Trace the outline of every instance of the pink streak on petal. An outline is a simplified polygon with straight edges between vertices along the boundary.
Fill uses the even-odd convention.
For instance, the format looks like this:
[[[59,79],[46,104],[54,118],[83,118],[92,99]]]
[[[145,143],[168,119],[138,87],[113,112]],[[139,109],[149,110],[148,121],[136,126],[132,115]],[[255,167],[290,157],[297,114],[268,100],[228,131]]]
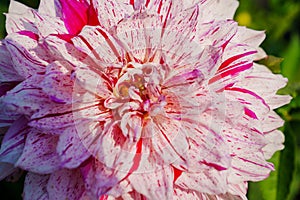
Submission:
[[[87,24],[87,14],[88,6],[87,2],[83,1],[67,0],[60,0],[62,7],[62,14],[65,25],[68,30],[70,34],[74,35],[78,34],[81,30],[83,26]]]
[[[244,109],[246,115],[254,119],[258,119],[255,113],[251,110],[246,107]]]

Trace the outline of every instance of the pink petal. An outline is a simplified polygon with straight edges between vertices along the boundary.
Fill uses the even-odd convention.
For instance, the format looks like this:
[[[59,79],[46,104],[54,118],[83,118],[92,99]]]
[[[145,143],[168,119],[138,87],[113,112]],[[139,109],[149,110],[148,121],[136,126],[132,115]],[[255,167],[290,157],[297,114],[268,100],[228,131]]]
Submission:
[[[14,33],[22,30],[26,30],[31,31],[35,33],[37,33],[36,27],[34,24],[34,17],[32,11],[34,10],[14,0],[11,0],[10,2],[8,14],[6,14],[6,30],[8,34]]]
[[[252,72],[248,74],[245,78],[238,82],[237,85],[241,85],[242,86],[246,89],[253,91],[259,95],[264,97],[266,100],[266,97],[274,96],[279,89],[284,87],[287,83],[287,79],[283,77],[284,76],[278,74],[274,74],[270,71],[266,67],[262,65],[255,64],[254,63]]]
[[[194,190],[202,193],[215,194],[225,193],[227,190],[227,177],[228,171],[219,171],[215,169],[212,168],[208,170],[203,170],[202,172],[196,173],[189,173],[183,172],[180,177],[179,177],[175,183],[176,185],[185,190]],[[217,185],[218,187],[215,186]]]
[[[73,64],[71,65],[77,66],[81,66],[85,64],[87,64],[93,66],[98,66],[87,54],[82,51],[78,50],[72,43],[71,45],[71,38],[67,37],[65,38],[61,36],[63,35],[51,35],[46,38],[45,39],[43,44],[47,47],[50,54],[55,55],[56,60],[63,60],[68,61]]]
[[[112,95],[112,87],[110,81],[107,81],[106,75],[101,71],[93,71],[95,70],[87,67],[83,67],[81,68],[77,68],[75,74],[77,82],[75,83],[77,84],[93,94],[97,95],[97,97],[105,99]]]
[[[266,139],[268,140],[268,144],[262,149],[264,153],[265,159],[270,159],[276,151],[281,150],[284,148],[283,141],[284,143],[284,135],[281,131],[277,130],[275,130],[268,133],[264,134]]]
[[[276,95],[277,90],[284,87],[287,83],[287,79],[282,77],[282,75],[276,75],[271,73],[266,67],[262,65],[254,64],[253,71],[247,75],[246,75],[244,79],[240,80],[236,85],[247,89],[253,91],[257,94],[264,97],[265,101],[269,105],[271,109],[275,109],[290,102],[291,98],[290,96],[286,95]]]
[[[84,28],[80,34],[76,37],[72,39],[73,42],[75,46],[76,47],[87,54],[96,59],[102,61],[106,63],[114,63],[118,61],[124,53],[123,52],[123,51],[112,36],[112,35],[100,27],[99,26],[93,27],[89,26]]]
[[[189,190],[182,190],[184,189],[177,187],[179,186],[174,186],[174,194],[173,199],[176,200],[191,199],[198,200],[199,198],[197,194],[196,193],[196,192]]]
[[[129,178],[128,178],[133,188],[137,191],[142,194],[147,198],[152,199],[173,199],[173,174],[171,168],[172,167],[166,166],[160,170],[152,171],[146,171],[142,174],[139,173],[130,175]]]
[[[62,15],[61,4],[59,0],[40,0],[39,8],[38,9],[38,13],[42,14],[43,15],[47,15],[53,17],[61,17]]]
[[[16,71],[13,66],[12,58],[7,49],[5,43],[2,42],[4,41],[0,41],[0,78],[1,82],[16,81],[21,81],[22,79],[22,77],[18,75]]]
[[[172,59],[175,59],[172,57],[185,56],[189,54],[192,50],[189,44],[192,40],[195,34],[195,26],[196,26],[199,13],[199,8],[196,4],[196,6],[180,12],[175,15],[177,16],[169,20],[167,24],[163,24],[163,28],[162,47],[161,47],[165,54]],[[189,45],[184,45],[187,43]]]
[[[254,152],[250,154],[246,154],[239,156],[234,156],[232,159],[232,171],[228,178],[229,182],[236,183],[247,180],[248,181],[259,181],[264,179],[268,177],[271,170],[275,170],[273,164],[266,161],[262,152]]]
[[[21,155],[25,144],[25,139],[27,135],[28,131],[27,124],[28,120],[24,117],[20,117],[19,119],[15,121],[6,133],[2,141],[0,152],[0,162],[4,162],[8,163],[15,164]]]
[[[157,155],[159,157],[160,157],[165,164],[170,164],[174,162],[179,160],[181,162],[185,161],[184,155],[187,150],[189,146],[187,139],[187,132],[182,126],[179,120],[166,118],[161,115],[154,117],[153,122],[149,122],[144,128],[145,134],[147,137],[151,137],[152,147],[151,147]]]
[[[122,1],[118,0],[119,1],[105,0],[93,0],[91,1],[96,11],[100,24],[103,28],[107,30],[111,27],[115,25],[121,20],[129,16],[133,13],[133,8],[129,4],[125,4],[123,0]]]
[[[32,130],[32,131],[28,133],[26,140],[25,146],[22,154],[16,163],[16,167],[17,166],[25,170],[37,173],[51,173],[60,168],[60,162],[58,153],[56,151],[56,147],[58,140],[57,136],[48,135],[38,132]]]
[[[44,78],[40,84],[40,86],[43,90],[54,102],[61,103],[71,103],[73,99],[74,82],[71,78],[72,74],[71,75],[72,71],[68,69],[68,67],[72,69],[72,67],[69,63],[65,62],[61,61],[63,62],[55,62],[48,65],[46,69],[46,74]]]
[[[262,124],[262,131],[265,132],[269,132],[274,130],[278,128],[283,126],[284,125],[284,121],[275,111],[271,110],[268,114],[265,115]]]
[[[59,136],[59,140],[57,146],[57,151],[60,157],[63,167],[68,168],[75,168],[77,167],[85,161],[91,155],[88,151],[87,149],[82,143],[79,137],[75,127],[69,127],[71,128],[66,128],[64,132]]]
[[[39,73],[44,72],[45,68],[45,67],[48,63],[40,58],[39,55],[42,54],[46,55],[45,50],[38,46],[38,38],[33,37],[26,35],[23,34],[24,32],[20,33],[11,34],[6,37],[5,42],[6,46],[12,57],[12,59],[15,69],[18,73],[19,74],[25,78],[27,78],[32,75],[35,74]]]
[[[49,180],[47,184],[47,190],[48,194],[53,200],[72,199],[79,199],[82,195],[85,190],[83,179],[78,169],[74,170],[70,170],[65,169],[58,171],[57,171],[51,174]]]
[[[289,95],[275,95],[271,98],[266,99],[266,103],[270,106],[271,109],[276,109],[282,106],[289,104],[292,99],[293,98]]]
[[[126,173],[131,173],[132,169],[135,164],[133,161],[136,155],[138,149],[138,145],[133,142],[128,141],[123,135],[119,127],[116,123],[114,124],[108,124],[104,128],[104,130],[98,129],[97,135],[92,136],[94,139],[88,143],[88,141],[83,141],[83,143],[89,147],[89,149],[92,153],[99,161],[104,163],[108,167],[115,169],[120,170]]]
[[[130,58],[131,61],[138,62],[148,62],[155,59],[159,62],[161,51],[160,47],[162,30],[162,24],[158,15],[149,15],[145,16],[145,15],[141,13],[137,13],[131,17],[118,23],[114,31],[114,34],[119,44],[126,52]],[[122,56],[125,57],[125,55]]]
[[[239,3],[235,0],[208,0],[210,1],[205,1],[202,3],[200,3],[201,16],[202,16],[200,20],[202,22],[208,22],[212,20],[217,20],[232,19],[237,8]]]
[[[142,118],[139,116],[134,112],[126,112],[122,117],[120,127],[124,136],[128,138],[131,141],[139,141],[140,138],[142,133],[142,129],[143,125]]]
[[[231,194],[240,196],[241,199],[246,200],[247,200],[246,193],[247,195],[248,183],[249,182],[240,182],[242,183],[234,184],[229,184],[229,188],[228,192]]]
[[[227,88],[226,89],[226,99],[228,99],[228,101],[238,102],[245,108],[249,110],[254,113],[257,119],[261,120],[266,117],[264,116],[270,112],[270,109],[264,99],[255,93],[249,90],[243,88],[229,87]]]
[[[125,177],[127,173],[123,171],[119,171],[115,169],[106,167],[105,165],[100,162],[96,161],[93,161],[82,169],[84,172],[85,176],[85,180],[86,186],[91,193],[93,194],[94,198],[98,198],[103,195],[112,193],[116,195],[116,196],[120,196],[121,194],[126,193],[132,190],[131,186],[128,183],[128,181],[124,181],[124,177]],[[116,188],[119,187],[120,184],[121,188]]]
[[[212,129],[204,126],[194,121],[189,122],[191,123],[183,123],[183,128],[187,131],[188,135],[189,149],[184,153],[183,157],[185,158],[187,165],[187,169],[182,168],[184,171],[193,172],[200,172],[204,169],[210,168],[215,169],[219,171],[223,171],[230,168],[231,164],[231,159],[228,155],[230,154],[230,149],[220,134],[219,134]]]
[[[88,24],[88,17],[92,17],[93,16],[87,16],[89,7],[88,1],[84,0],[83,1],[65,0],[60,0],[62,14],[62,18],[64,22],[66,27],[68,30],[70,34],[75,35],[79,33],[83,27],[84,26]]]
[[[212,45],[218,47],[223,47],[223,49],[230,40],[234,37],[238,29],[238,26],[236,22],[232,20],[223,20],[219,21],[214,21],[207,23],[197,24],[197,39],[201,45]]]
[[[39,13],[35,11],[32,11],[35,18],[35,24],[37,27],[38,32],[40,36],[45,37],[46,37],[51,34],[67,34],[68,32],[65,26],[63,21],[59,18],[46,15],[42,15]],[[74,20],[72,21],[77,21],[75,20]]]
[[[49,196],[46,189],[47,184],[49,179],[49,175],[43,175],[37,174],[30,172],[26,175],[24,187],[24,191],[23,196],[24,194],[24,200],[31,200],[35,199],[44,200],[48,200],[49,198]]]
[[[144,3],[145,6],[150,13],[155,13],[159,15],[163,24],[167,24],[169,19],[174,18],[175,18],[176,15],[183,10],[183,1],[179,0],[178,1],[166,0],[153,0],[147,1],[148,0],[144,1]]]
[[[258,31],[246,28],[247,27],[238,27],[238,29],[236,35],[232,38],[231,42],[236,44],[240,44],[242,43],[250,46],[253,47],[257,48],[262,43],[265,38],[265,32],[263,31]]]
[[[38,76],[34,76],[29,78],[18,85],[13,89],[6,93],[1,99],[3,103],[5,103],[6,108],[2,111],[7,111],[7,114],[11,115],[15,115],[16,113],[28,115],[32,115],[32,114],[40,109],[44,106],[48,106],[49,100],[47,96],[39,89],[41,88],[36,88],[36,84],[38,84],[42,77]],[[22,101],[19,100],[22,99]]]
[[[32,116],[30,122],[29,121],[30,126],[46,131],[45,133],[52,133],[53,130],[58,132],[53,134],[61,134],[61,129],[75,125],[79,127],[81,123],[90,119],[97,119],[106,118],[108,113],[105,111],[98,110],[99,103],[95,101],[85,101],[84,96],[80,99],[76,99],[79,100],[72,105],[65,105],[54,103],[49,103],[48,106],[42,108]]]

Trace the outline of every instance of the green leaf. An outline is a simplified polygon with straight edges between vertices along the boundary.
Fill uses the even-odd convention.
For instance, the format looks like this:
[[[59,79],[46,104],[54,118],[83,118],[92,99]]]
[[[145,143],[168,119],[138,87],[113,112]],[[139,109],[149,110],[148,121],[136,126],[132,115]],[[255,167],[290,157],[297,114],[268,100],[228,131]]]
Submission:
[[[280,152],[276,152],[269,161],[273,163],[275,167],[276,170],[270,173],[270,176],[266,179],[260,182],[254,183],[255,182],[250,182],[249,184],[249,188],[248,199],[251,200],[276,200],[277,185],[278,177],[278,169],[280,154]]]
[[[280,65],[284,59],[282,58],[276,57],[272,55],[267,56],[265,59],[259,61],[259,64],[262,64],[266,66],[274,73],[279,73],[281,72],[281,68]]]
[[[288,197],[290,191],[290,187],[292,180],[295,168],[295,142],[293,132],[291,127],[289,123],[286,123],[285,129],[284,134],[285,132],[285,149],[281,152],[280,156],[278,172],[278,178],[277,187],[276,200],[286,200]]]
[[[285,53],[284,54],[285,61],[282,63],[282,74],[288,78],[290,82],[300,82],[299,78],[300,70],[300,53],[299,55],[300,49],[300,42],[299,35],[295,34],[291,36],[293,37],[292,38],[290,44],[288,45]]]
[[[278,180],[278,169],[280,154],[280,152],[276,152],[273,156],[269,161],[273,163],[275,167],[275,171],[271,172],[269,177],[265,180],[258,183],[259,187],[260,186],[263,199],[268,200],[276,200],[276,196]]]

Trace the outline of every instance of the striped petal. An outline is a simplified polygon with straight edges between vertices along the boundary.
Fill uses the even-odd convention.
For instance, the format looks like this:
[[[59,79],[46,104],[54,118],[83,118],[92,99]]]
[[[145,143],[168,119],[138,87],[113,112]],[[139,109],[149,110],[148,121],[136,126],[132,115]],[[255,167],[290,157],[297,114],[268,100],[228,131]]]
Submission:
[[[49,179],[47,185],[47,192],[50,198],[54,200],[69,199],[78,199],[81,197],[85,190],[83,179],[82,177],[79,169],[75,170],[71,170],[63,169],[64,170],[57,171],[53,173],[49,176]]]
[[[60,162],[58,153],[56,151],[56,147],[58,140],[57,136],[48,135],[38,132],[32,130],[32,131],[28,133],[26,140],[24,149],[21,156],[16,163],[16,167],[17,166],[25,170],[37,173],[52,173],[60,168]]]
[[[48,200],[49,198],[49,196],[46,189],[47,189],[47,185],[49,178],[50,175],[43,175],[37,174],[30,172],[27,173],[25,180],[25,184],[23,195],[24,193],[24,200],[34,200],[32,199]]]

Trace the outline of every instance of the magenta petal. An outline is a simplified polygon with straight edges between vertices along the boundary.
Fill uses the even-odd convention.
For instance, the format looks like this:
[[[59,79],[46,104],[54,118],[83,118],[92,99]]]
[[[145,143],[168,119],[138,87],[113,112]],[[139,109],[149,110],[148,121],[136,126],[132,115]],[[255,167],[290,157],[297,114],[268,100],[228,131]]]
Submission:
[[[80,32],[83,26],[87,24],[88,18],[87,13],[89,5],[88,6],[88,1],[84,0],[83,1],[67,0],[60,0],[61,7],[62,11],[62,17],[66,27],[68,30],[70,34],[74,35]]]
[[[47,190],[49,197],[54,200],[70,199],[79,199],[82,195],[85,190],[84,185],[83,179],[81,175],[79,170],[70,170],[64,169],[59,171],[53,172],[50,176],[47,186]]]
[[[27,136],[25,146],[22,154],[15,165],[25,170],[37,173],[51,173],[60,168],[60,161],[58,153],[56,151],[56,147],[58,140],[57,136],[48,135],[38,132],[32,130]]]
[[[49,175],[43,175],[37,174],[30,172],[27,173],[25,180],[23,196],[24,194],[24,200],[32,200],[36,199],[43,200],[48,200],[49,198],[49,196],[46,189],[49,178]]]

